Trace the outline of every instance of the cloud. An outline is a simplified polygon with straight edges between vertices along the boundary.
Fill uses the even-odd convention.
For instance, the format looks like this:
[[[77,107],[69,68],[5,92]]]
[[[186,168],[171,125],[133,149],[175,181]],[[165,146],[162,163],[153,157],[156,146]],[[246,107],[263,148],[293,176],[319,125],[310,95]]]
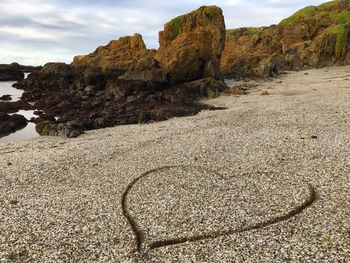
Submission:
[[[197,8],[202,5],[215,4],[221,6],[224,11],[227,28],[232,28],[244,26],[261,26],[276,23],[303,6],[319,4],[324,1],[310,0],[298,0],[288,1],[282,0],[195,0],[191,1],[181,0],[173,1],[155,0],[151,1],[145,0],[136,0],[132,1],[126,0],[53,0],[49,1],[41,0],[0,0],[0,7],[2,14],[0,21],[0,63],[10,63],[14,61],[38,65],[51,61],[61,61],[70,62],[74,55],[90,53],[98,46],[107,43],[112,39],[137,32],[142,34],[148,47],[157,49],[158,43],[158,31],[162,29],[164,23],[174,17]]]

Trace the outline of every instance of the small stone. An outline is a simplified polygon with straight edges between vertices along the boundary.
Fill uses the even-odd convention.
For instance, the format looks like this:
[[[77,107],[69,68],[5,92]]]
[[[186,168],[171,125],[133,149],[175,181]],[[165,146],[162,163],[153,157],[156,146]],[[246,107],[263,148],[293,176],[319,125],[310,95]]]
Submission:
[[[13,164],[10,162],[8,162],[7,165],[10,166]]]
[[[265,90],[261,92],[261,95],[264,96],[269,95],[268,91]]]
[[[10,203],[12,205],[17,205],[18,203],[18,201],[16,200],[10,200],[9,204]]]
[[[312,135],[311,138],[313,139],[317,139],[319,137],[315,135]]]

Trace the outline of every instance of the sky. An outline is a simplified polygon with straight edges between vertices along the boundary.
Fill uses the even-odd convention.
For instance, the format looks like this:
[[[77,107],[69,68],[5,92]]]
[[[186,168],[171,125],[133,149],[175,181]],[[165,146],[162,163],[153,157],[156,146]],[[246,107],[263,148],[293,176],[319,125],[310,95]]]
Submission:
[[[0,63],[8,63],[17,62],[28,65],[42,65],[48,62],[65,62],[70,63],[75,55],[87,54],[95,50],[98,46],[107,44],[110,40],[117,39],[122,36],[132,35],[136,32],[142,34],[148,48],[158,48],[158,31],[162,30],[164,23],[179,15],[187,13],[203,5],[219,5],[223,10],[227,28],[233,28],[251,26],[266,26],[277,23],[284,18],[289,16],[302,7],[309,5],[317,5],[327,0],[213,0],[209,1],[205,0],[113,0],[0,0]]]

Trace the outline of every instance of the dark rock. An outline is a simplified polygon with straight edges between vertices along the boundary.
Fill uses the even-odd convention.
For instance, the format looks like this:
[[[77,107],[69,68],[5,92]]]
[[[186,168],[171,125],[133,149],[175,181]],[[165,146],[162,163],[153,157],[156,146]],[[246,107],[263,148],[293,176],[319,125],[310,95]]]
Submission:
[[[10,64],[0,64],[0,81],[18,81],[23,79],[24,77],[24,72],[31,72],[35,71],[40,70],[41,67],[36,67],[19,65],[18,63],[14,63]]]
[[[0,100],[7,101],[11,101],[12,99],[11,95],[4,95],[0,97]]]
[[[0,81],[15,81],[22,80],[24,77],[24,73],[20,70],[8,68],[9,69],[1,69],[0,67]]]
[[[0,112],[0,137],[2,137],[10,133],[15,132],[15,131],[23,128],[27,125],[28,121],[27,120],[24,116],[16,114],[10,115],[3,112]]]
[[[9,102],[7,101],[0,101],[0,112],[10,113],[14,113],[22,109],[23,110],[33,110],[34,108],[34,106],[26,102],[22,101]]]

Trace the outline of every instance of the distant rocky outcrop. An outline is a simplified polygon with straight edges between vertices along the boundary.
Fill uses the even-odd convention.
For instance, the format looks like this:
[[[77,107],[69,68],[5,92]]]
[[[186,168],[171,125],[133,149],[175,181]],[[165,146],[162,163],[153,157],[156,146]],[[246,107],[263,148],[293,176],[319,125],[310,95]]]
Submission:
[[[28,78],[17,83],[15,87],[25,90],[21,102],[35,102],[35,108],[46,112],[35,121],[37,130],[42,135],[64,135],[70,137],[75,137],[85,130],[95,129],[117,125],[143,123],[165,120],[177,116],[193,115],[204,109],[213,108],[196,102],[200,98],[217,96],[226,89],[219,73],[219,63],[225,40],[225,28],[224,19],[220,8],[214,7],[203,7],[174,21],[181,21],[176,24],[176,28],[172,28],[173,22],[169,22],[165,26],[164,31],[160,33],[160,50],[147,50],[140,34],[136,34],[130,37],[123,37],[118,40],[112,41],[106,46],[97,48],[94,52],[86,56],[77,56],[71,65],[60,63],[50,63],[44,66],[42,70],[31,74]]]
[[[242,28],[227,31],[226,38],[225,49],[222,55],[221,64],[221,71],[227,77],[241,78],[244,77],[265,77],[276,76],[278,71],[289,70],[297,70],[309,68],[318,68],[337,64],[341,65],[350,63],[349,43],[350,19],[350,0],[343,1],[333,1],[322,4],[318,6],[309,6],[302,9],[291,16],[283,20],[277,25],[273,25],[269,27],[255,28]]]
[[[30,72],[41,69],[41,67],[26,66],[20,65],[17,63],[14,63],[10,64],[0,64],[0,81],[15,81],[22,80],[24,77],[24,73],[26,72]]]

